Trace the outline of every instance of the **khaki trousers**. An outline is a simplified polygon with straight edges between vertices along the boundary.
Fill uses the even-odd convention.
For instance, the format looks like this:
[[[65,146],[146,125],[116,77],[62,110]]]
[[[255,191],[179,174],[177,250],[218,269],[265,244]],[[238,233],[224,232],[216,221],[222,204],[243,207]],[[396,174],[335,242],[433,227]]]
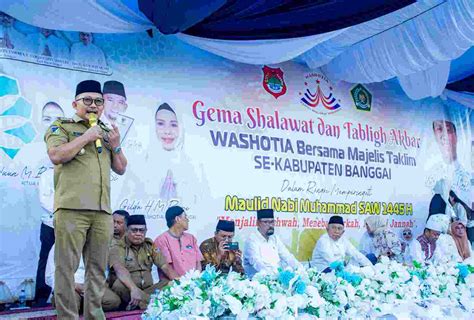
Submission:
[[[101,211],[59,209],[55,213],[54,220],[56,241],[55,248],[55,298],[57,314],[59,319],[79,319],[78,308],[74,286],[74,275],[79,265],[81,254],[84,258],[85,272],[84,313],[84,319],[106,319],[101,304],[105,289],[105,272],[107,264],[109,244],[112,238],[113,226],[112,215]]]
[[[123,305],[127,305],[131,301],[130,291],[118,278],[112,285],[112,291],[120,297],[122,301]],[[160,290],[170,282],[168,281],[161,281],[157,283],[145,288],[140,288],[145,294],[145,300],[140,303],[139,306],[142,310],[146,309],[148,305],[150,299],[150,295],[153,294],[156,290]]]
[[[104,295],[102,299],[102,308],[104,312],[115,311],[119,309],[121,302],[121,301],[120,297],[116,294],[107,286],[105,290]],[[76,304],[78,307],[77,311],[79,315],[80,313],[81,315],[82,308],[84,301],[83,297],[78,293],[76,291],[75,296]],[[54,297],[54,293],[51,300],[53,308],[56,308],[55,298]]]

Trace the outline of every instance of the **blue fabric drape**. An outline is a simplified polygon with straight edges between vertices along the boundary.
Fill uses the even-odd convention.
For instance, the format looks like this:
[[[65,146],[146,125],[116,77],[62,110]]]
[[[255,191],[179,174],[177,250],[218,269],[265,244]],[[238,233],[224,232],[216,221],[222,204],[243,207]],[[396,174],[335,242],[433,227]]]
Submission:
[[[253,40],[284,39],[308,36],[336,30],[361,23],[395,11],[415,2],[414,0],[401,0],[397,1],[383,0],[346,1],[336,0],[319,1],[309,0],[226,0],[200,0],[188,1],[139,0],[141,10],[157,27],[164,34],[183,32],[189,35],[206,38],[228,40]]]
[[[178,33],[200,22],[225,4],[227,0],[143,0],[138,0],[138,6],[141,11],[158,29],[162,34],[171,34]]]

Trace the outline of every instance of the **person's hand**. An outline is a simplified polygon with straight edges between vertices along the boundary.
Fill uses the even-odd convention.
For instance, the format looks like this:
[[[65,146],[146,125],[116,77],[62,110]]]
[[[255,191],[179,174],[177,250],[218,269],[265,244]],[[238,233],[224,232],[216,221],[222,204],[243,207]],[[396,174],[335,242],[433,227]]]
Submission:
[[[130,293],[131,297],[131,299],[129,305],[134,308],[135,307],[144,299],[144,295],[142,291],[138,287],[133,287]]]
[[[242,257],[242,252],[239,250],[235,250],[237,251],[234,251],[235,256],[237,261],[241,261]]]
[[[83,296],[84,294],[84,284],[79,283],[75,283],[75,290],[79,295]]]
[[[107,137],[111,148],[114,149],[120,146],[120,135],[118,127],[114,124],[112,122],[112,130],[111,130],[107,133]]]
[[[103,131],[102,130],[99,126],[94,126],[90,128],[83,134],[83,136],[86,140],[88,143],[96,141],[98,139],[102,138]]]
[[[224,241],[223,241],[219,243],[218,248],[218,256],[219,260],[222,259],[228,250],[226,247],[227,247],[228,243]]]

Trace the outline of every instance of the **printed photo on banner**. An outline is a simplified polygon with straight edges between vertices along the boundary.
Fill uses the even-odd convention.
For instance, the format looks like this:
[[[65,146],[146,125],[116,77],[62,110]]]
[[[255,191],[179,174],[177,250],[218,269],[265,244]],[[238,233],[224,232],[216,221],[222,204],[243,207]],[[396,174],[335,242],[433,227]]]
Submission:
[[[202,195],[197,187],[198,183],[197,177],[185,150],[185,129],[181,119],[176,112],[178,108],[171,105],[167,102],[164,102],[156,109],[154,121],[155,127],[155,140],[157,145],[152,147],[151,155],[156,161],[155,174],[157,174],[158,181],[159,199],[168,202],[174,199],[179,199],[183,205],[188,206],[195,205]]]
[[[105,53],[94,41],[94,35],[89,32],[67,32],[59,31],[43,28],[38,28],[27,25],[19,21],[5,13],[0,11],[0,59],[7,59],[23,61],[53,67],[107,75],[113,74],[108,65]]]
[[[426,186],[430,188],[436,193],[435,187],[442,179],[447,186],[447,190],[452,190],[463,202],[468,202],[472,194],[471,173],[468,169],[470,161],[466,161],[470,156],[467,146],[469,145],[470,136],[466,132],[467,124],[470,123],[469,114],[464,110],[452,107],[448,109],[439,98],[431,104],[438,107],[434,113],[431,122],[430,120],[432,135],[431,135],[435,151],[434,158],[438,159],[430,170],[426,182]]]
[[[133,123],[134,119],[123,114],[127,111],[128,105],[124,84],[114,80],[104,82],[103,87],[104,111],[101,120],[110,128],[112,128],[112,124],[116,125],[119,129],[121,137],[121,143],[123,143]]]

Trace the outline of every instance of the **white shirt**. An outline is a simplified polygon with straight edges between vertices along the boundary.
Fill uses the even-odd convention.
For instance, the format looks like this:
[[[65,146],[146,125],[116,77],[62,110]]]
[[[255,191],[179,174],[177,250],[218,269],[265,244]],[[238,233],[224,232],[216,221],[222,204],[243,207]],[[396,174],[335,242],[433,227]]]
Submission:
[[[375,250],[376,252],[373,242],[373,238],[367,233],[369,232],[364,232],[364,233],[361,238],[359,245],[359,250],[362,254],[366,255],[371,253],[374,254],[375,254]]]
[[[420,263],[424,262],[428,264],[432,262],[434,255],[438,248],[438,244],[436,247],[433,254],[430,251],[430,246],[428,246],[428,257],[432,257],[428,259],[424,258],[426,257],[424,252],[419,241],[415,239],[411,244],[410,247],[409,252],[411,259],[410,264],[414,261],[416,261]]]
[[[312,257],[311,265],[321,271],[327,268],[332,262],[339,261],[346,262],[346,256],[352,258],[362,266],[372,266],[372,263],[349,242],[346,238],[342,237],[339,240],[335,241],[326,233],[320,237],[314,249]]]
[[[47,37],[40,33],[36,33],[28,36],[27,39],[32,52],[38,55],[43,55],[47,48],[51,55],[51,57],[59,59],[69,59],[69,48],[64,40],[60,38],[53,34]]]
[[[258,230],[249,236],[245,242],[243,266],[247,276],[250,278],[255,274],[262,271],[269,272],[269,273],[277,271],[278,267],[283,267],[282,262],[286,264],[286,265],[295,269],[299,268],[303,268],[302,264],[296,260],[296,258],[290,253],[286,247],[276,235],[269,236],[268,241],[264,238]]]
[[[53,245],[49,253],[46,266],[45,273],[45,283],[49,286],[54,290],[55,276],[55,266],[54,257],[55,245]],[[74,275],[75,283],[82,284],[86,283],[85,282],[85,270],[84,263],[82,257],[81,257],[79,266],[75,274]]]
[[[459,254],[454,240],[451,235],[447,234],[440,234],[440,235],[436,243],[436,248],[435,252],[433,256],[433,263],[440,264],[450,262],[462,262],[463,260]]]
[[[411,247],[412,247],[414,242],[419,242],[415,240],[412,240],[408,242],[405,241],[405,246],[406,244],[405,250],[403,254],[403,259],[405,264],[411,264],[413,260],[412,256],[411,255]]]
[[[50,166],[47,170],[40,175],[38,190],[40,203],[43,209],[43,212],[41,218],[42,223],[52,228],[53,228],[54,206],[54,168]]]
[[[104,53],[101,49],[92,43],[90,43],[86,46],[81,42],[76,42],[71,47],[71,60],[82,63],[101,66],[105,66],[107,65]]]
[[[24,51],[28,49],[27,43],[26,36],[20,32],[18,31],[13,27],[5,27],[0,26],[0,42],[4,40],[5,36],[9,38],[10,42],[13,46],[13,50]]]

